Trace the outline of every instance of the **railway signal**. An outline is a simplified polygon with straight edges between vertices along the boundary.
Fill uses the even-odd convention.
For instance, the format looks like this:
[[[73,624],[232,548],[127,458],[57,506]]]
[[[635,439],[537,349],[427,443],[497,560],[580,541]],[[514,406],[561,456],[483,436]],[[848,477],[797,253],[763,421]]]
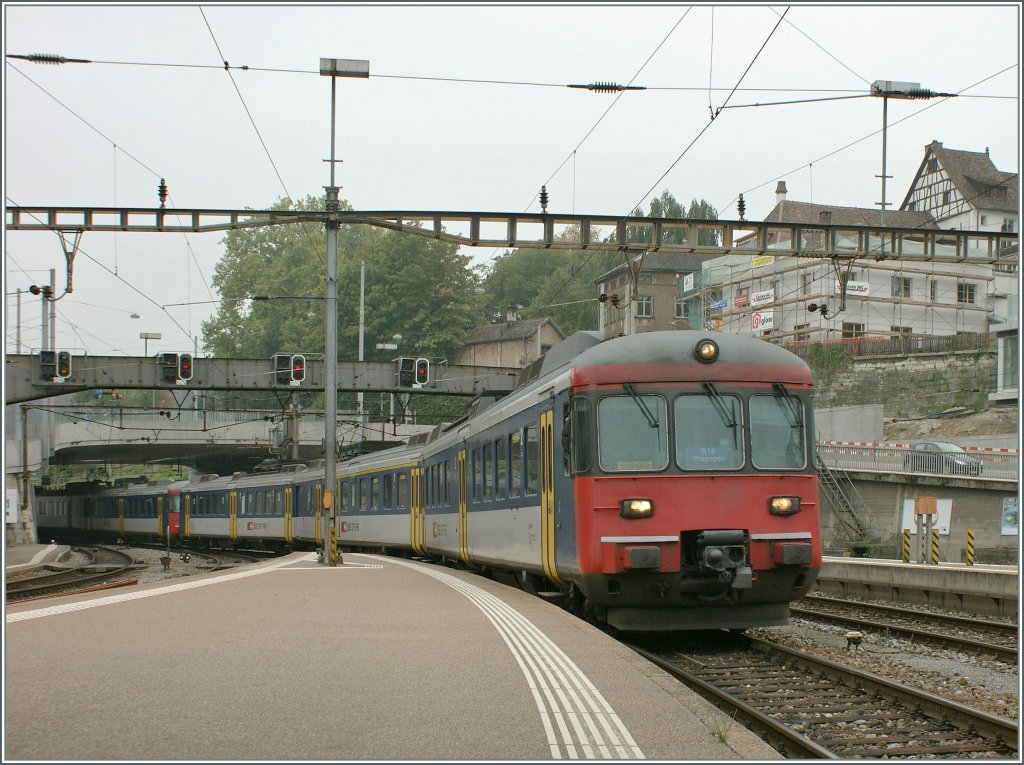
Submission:
[[[159,354],[161,380],[165,383],[176,383],[178,378],[178,353],[166,352]]]
[[[275,383],[278,385],[289,385],[291,380],[291,358],[288,354],[279,354],[274,355]]]
[[[415,383],[421,386],[427,384],[429,381],[429,360],[425,358],[417,358],[415,364]]]
[[[177,379],[181,381],[187,381],[191,379],[193,374],[192,363],[192,358],[191,354],[183,353],[179,355],[177,369]]]
[[[407,388],[411,388],[415,380],[415,371],[416,359],[409,357],[400,357],[397,361],[397,381],[398,387]]]
[[[51,383],[56,376],[56,352],[49,350],[43,350],[39,352],[40,368],[40,378]]]
[[[301,354],[295,354],[291,356],[291,373],[290,380],[292,384],[299,384],[305,380],[305,357]]]
[[[66,380],[71,375],[72,367],[71,354],[67,351],[57,351],[56,358],[56,376],[62,380]]]

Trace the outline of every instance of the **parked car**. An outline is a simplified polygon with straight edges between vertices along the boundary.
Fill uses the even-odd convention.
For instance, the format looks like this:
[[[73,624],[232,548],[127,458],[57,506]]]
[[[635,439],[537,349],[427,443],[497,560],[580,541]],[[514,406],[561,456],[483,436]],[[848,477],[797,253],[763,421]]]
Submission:
[[[921,442],[915,444],[905,457],[905,466],[908,471],[933,473],[948,475],[980,476],[983,468],[982,460],[977,456],[966,451],[956,444],[945,442]]]

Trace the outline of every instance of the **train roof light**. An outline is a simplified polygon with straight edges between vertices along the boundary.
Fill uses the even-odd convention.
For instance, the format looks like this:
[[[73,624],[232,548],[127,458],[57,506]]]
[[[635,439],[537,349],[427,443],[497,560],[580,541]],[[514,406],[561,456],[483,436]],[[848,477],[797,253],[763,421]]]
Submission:
[[[712,363],[717,360],[719,353],[719,348],[716,342],[710,339],[702,339],[697,343],[694,353],[696,359],[704,363]]]

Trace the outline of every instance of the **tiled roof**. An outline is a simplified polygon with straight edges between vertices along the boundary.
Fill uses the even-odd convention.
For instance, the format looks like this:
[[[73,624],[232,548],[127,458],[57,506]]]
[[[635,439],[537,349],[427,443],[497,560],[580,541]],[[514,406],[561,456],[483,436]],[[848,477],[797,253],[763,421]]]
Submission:
[[[987,152],[974,152],[944,148],[941,142],[933,141],[926,149],[926,159],[928,152],[933,153],[940,165],[965,199],[974,207],[1015,213],[1018,209],[1019,190],[1019,180],[1016,173],[1000,171],[995,166]],[[1006,199],[995,199],[985,195],[986,191],[1001,184],[1007,188]]]
[[[823,224],[857,226],[880,226],[880,211],[866,208],[853,208],[783,200],[765,217],[765,222],[772,222],[806,224]],[[901,211],[887,210],[885,218],[886,226],[901,228],[938,228],[931,215],[922,211]],[[822,212],[830,214],[826,220],[822,218]]]
[[[465,345],[471,345],[529,338],[537,334],[545,324],[549,324],[554,328],[561,338],[565,337],[564,332],[549,318],[529,320],[520,320],[509,326],[503,321],[499,323],[474,328],[470,333]]]
[[[643,269],[644,273],[659,272],[667,272],[683,274],[696,272],[700,272],[703,259],[696,255],[684,253],[671,253],[649,252],[644,256]],[[599,284],[627,271],[626,263],[624,262],[594,280],[594,284]]]

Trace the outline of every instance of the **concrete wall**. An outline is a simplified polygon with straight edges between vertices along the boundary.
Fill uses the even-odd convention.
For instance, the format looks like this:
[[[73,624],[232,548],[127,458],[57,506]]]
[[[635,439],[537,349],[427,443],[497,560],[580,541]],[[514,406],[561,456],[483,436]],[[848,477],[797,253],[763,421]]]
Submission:
[[[920,496],[932,496],[953,501],[948,534],[939,536],[940,557],[942,561],[961,562],[966,543],[967,529],[974,528],[976,553],[992,551],[1007,555],[1013,563],[1019,558],[1019,536],[1000,535],[1004,499],[1018,497],[1017,482],[971,481],[969,486],[944,485],[940,480],[912,483],[876,478],[865,478],[863,474],[850,474],[862,504],[857,504],[857,514],[868,528],[871,541],[879,545],[877,557],[899,557],[901,526],[904,501]],[[827,551],[840,555],[851,548],[851,543],[838,529],[834,517],[823,500],[822,521],[822,538]],[[916,559],[917,538],[912,527],[911,560]]]
[[[815,426],[815,435],[818,440],[837,440],[875,443],[883,441],[883,404],[872,404],[870,405],[838,407],[822,407],[816,405],[814,414]]]

